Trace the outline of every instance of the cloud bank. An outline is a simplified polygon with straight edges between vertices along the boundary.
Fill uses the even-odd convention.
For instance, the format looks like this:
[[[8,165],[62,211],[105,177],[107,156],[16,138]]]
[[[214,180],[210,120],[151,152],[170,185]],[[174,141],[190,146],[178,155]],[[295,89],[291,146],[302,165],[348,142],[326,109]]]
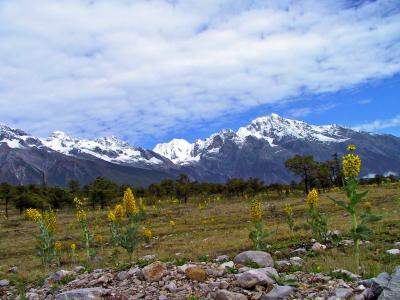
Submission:
[[[356,130],[372,132],[378,130],[383,129],[400,126],[400,115],[390,119],[381,120],[377,120],[363,124],[357,125],[352,128]]]
[[[126,0],[100,1],[79,0],[61,1],[2,0],[0,6],[0,121],[45,136],[51,130],[59,129],[78,136],[120,135],[138,143],[149,136],[163,136],[169,132],[178,132],[180,128],[194,126],[263,105],[282,102],[306,93],[316,94],[336,91],[373,80],[392,76],[400,71],[400,10],[397,0],[363,1],[279,1],[186,0],[182,1],[130,1]]]

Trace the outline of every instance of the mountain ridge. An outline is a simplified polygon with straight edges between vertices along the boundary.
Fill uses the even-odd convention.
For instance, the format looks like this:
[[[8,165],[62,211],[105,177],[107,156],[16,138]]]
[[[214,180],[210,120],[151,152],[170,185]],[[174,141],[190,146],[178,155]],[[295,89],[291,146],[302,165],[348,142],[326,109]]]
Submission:
[[[246,126],[241,127],[236,131],[229,129],[224,129],[204,139],[198,139],[193,143],[176,138],[166,143],[157,144],[152,150],[134,146],[114,136],[91,139],[80,139],[72,137],[60,131],[56,131],[47,138],[37,138],[19,129],[15,129],[5,125],[0,125],[0,162],[2,166],[0,173],[0,181],[8,180],[15,183],[44,182],[43,178],[51,178],[52,174],[60,179],[51,184],[67,185],[67,181],[76,177],[85,182],[96,176],[107,176],[119,182],[131,183],[139,178],[142,172],[147,179],[146,184],[168,177],[174,178],[180,173],[187,173],[192,180],[222,182],[235,177],[257,177],[268,183],[288,182],[296,178],[283,167],[285,160],[297,154],[304,155],[313,155],[316,160],[327,160],[335,153],[344,154],[348,143],[355,143],[363,160],[363,177],[371,174],[400,173],[400,137],[382,134],[373,134],[356,130],[335,124],[331,125],[312,125],[302,121],[287,119],[275,114],[255,118]],[[61,171],[66,169],[66,175]]]

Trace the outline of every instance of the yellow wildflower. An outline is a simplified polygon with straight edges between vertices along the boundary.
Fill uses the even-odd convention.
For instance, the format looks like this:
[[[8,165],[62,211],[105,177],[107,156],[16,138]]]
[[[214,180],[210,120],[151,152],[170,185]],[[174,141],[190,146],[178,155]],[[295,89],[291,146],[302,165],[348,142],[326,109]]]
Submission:
[[[56,242],[55,240],[54,249],[59,252],[60,250],[61,252],[62,246],[62,242],[58,240]]]
[[[79,222],[83,222],[87,220],[87,216],[86,212],[82,209],[78,209],[76,212],[76,217]]]
[[[70,246],[71,250],[74,251],[76,250],[76,244],[74,243],[73,242]]]
[[[43,220],[46,227],[49,232],[54,233],[56,229],[57,220],[56,219],[56,214],[53,210],[49,210],[49,211],[44,212],[43,216]]]
[[[104,240],[104,236],[100,234],[97,234],[95,237],[95,241],[98,243],[102,243]]]
[[[83,204],[82,200],[81,200],[77,197],[75,197],[73,201],[76,207],[78,208],[82,206]]]
[[[139,199],[139,208],[144,211],[145,210],[145,206],[143,200],[143,199],[141,196]]]
[[[116,217],[113,211],[110,211],[108,214],[108,221],[110,222],[114,222],[116,221]]]
[[[354,144],[350,144],[349,146],[348,144],[347,150],[351,152],[354,152],[356,150],[356,146]]]
[[[122,205],[121,204],[117,204],[114,209],[114,215],[116,220],[121,220],[124,215],[124,209]]]
[[[145,227],[143,230],[143,234],[146,238],[151,239],[152,237],[152,231],[148,228]]]
[[[139,211],[136,205],[136,201],[135,201],[133,193],[131,189],[129,188],[128,187],[124,193],[123,201],[125,210],[128,214],[137,214]]]
[[[253,199],[251,203],[250,212],[250,216],[253,222],[257,222],[261,220],[262,216],[262,212],[261,205],[258,199]]]
[[[372,206],[373,206],[371,202],[370,201],[366,201],[368,202],[365,202],[364,207],[367,212],[371,212]]]
[[[318,205],[319,197],[318,191],[315,188],[311,190],[308,195],[307,198],[308,205],[311,207],[316,206]]]
[[[358,155],[350,153],[350,154],[345,155],[342,162],[343,166],[343,172],[345,177],[348,178],[355,178],[359,175],[361,166],[361,159]]]
[[[290,204],[287,204],[285,207],[285,211],[287,215],[291,216],[293,214],[293,210]]]
[[[170,220],[170,222],[169,222],[172,227],[175,227],[176,224],[174,220]]]
[[[42,218],[42,214],[36,209],[30,208],[28,208],[25,212],[26,217],[35,222],[39,222]]]

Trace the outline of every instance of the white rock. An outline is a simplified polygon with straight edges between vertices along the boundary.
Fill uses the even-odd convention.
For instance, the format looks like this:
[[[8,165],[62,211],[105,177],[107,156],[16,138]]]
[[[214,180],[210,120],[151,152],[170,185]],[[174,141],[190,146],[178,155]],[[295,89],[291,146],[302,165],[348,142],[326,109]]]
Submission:
[[[400,254],[400,249],[389,249],[391,250],[386,250],[386,253],[394,255],[396,255]]]
[[[322,243],[315,242],[312,247],[312,250],[316,252],[321,252],[325,250],[326,249],[326,245],[320,244]]]

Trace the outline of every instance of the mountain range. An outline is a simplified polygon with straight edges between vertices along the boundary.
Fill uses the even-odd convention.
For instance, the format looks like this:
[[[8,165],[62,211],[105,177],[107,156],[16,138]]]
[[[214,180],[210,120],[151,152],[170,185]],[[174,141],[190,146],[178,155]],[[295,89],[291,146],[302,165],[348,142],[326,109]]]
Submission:
[[[349,143],[357,144],[359,154],[363,161],[362,176],[371,176],[375,174],[400,174],[400,138],[392,135],[378,134],[357,131],[338,125],[328,125],[318,126],[295,120],[287,119],[275,114],[254,119],[249,125],[236,130],[223,130],[205,139],[190,143],[183,139],[174,139],[169,142],[156,145],[153,150],[133,146],[113,136],[100,138],[94,140],[73,138],[60,131],[54,132],[50,137],[43,139],[35,137],[21,130],[0,124],[0,182],[5,181],[14,184],[40,184],[66,186],[70,180],[74,179],[86,184],[98,176],[103,176],[120,184],[127,183],[137,186],[144,186],[165,178],[175,178],[181,173],[187,173],[192,180],[223,182],[231,178],[243,178],[256,177],[267,183],[275,183],[288,182],[296,178],[285,169],[284,161],[297,154],[306,155],[313,155],[316,160],[326,160],[331,158],[334,153],[344,154]]]

